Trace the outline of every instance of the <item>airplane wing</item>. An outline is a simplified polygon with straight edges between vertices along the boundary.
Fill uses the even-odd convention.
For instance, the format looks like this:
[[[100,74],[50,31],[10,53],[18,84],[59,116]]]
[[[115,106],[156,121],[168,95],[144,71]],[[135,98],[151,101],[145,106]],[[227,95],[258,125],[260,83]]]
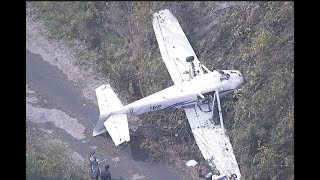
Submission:
[[[153,26],[156,37],[162,57],[162,58],[165,63],[171,77],[174,83],[174,84],[178,84],[184,81],[190,80],[189,69],[190,63],[186,62],[186,58],[190,56],[194,56],[194,61],[193,61],[196,74],[202,74],[203,72],[198,59],[190,44],[179,23],[172,13],[167,9],[158,12],[153,15]]]
[[[201,152],[205,159],[211,163],[209,164],[216,169],[222,174],[228,175],[229,177],[233,174],[237,174],[237,179],[240,179],[240,171],[229,139],[224,132],[224,128],[222,124],[215,125],[213,121],[213,115],[212,111],[207,111],[208,107],[208,104],[199,105],[199,106],[184,108],[186,115],[196,142]]]

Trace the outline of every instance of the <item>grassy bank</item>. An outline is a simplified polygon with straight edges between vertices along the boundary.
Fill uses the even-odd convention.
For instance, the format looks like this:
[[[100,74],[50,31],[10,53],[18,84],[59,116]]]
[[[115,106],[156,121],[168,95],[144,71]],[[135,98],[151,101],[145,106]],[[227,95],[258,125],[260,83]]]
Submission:
[[[28,6],[32,6],[32,13],[46,25],[53,38],[63,38],[73,46],[77,41],[87,45],[86,53],[79,51],[79,64],[90,64],[95,67],[97,73],[102,73],[110,79],[113,87],[128,101],[132,101],[156,92],[173,84],[161,57],[152,26],[152,14],[157,11],[168,7],[179,21],[198,57],[210,69],[236,69],[241,71],[246,79],[240,94],[226,98],[223,103],[225,124],[231,140],[244,179],[293,179],[294,161],[294,140],[293,94],[294,64],[293,55],[294,33],[293,2],[119,2],[27,2]],[[182,109],[141,115],[145,125],[150,125],[153,129],[138,129],[144,136],[140,146],[149,150],[151,155],[151,159],[162,159],[169,161],[176,158],[187,159],[196,156],[201,160],[201,154],[195,145]],[[86,58],[85,54],[91,54],[91,58]]]
[[[40,131],[35,128],[29,123],[27,121],[26,132],[26,171],[26,180],[39,180],[43,179],[47,180],[50,179],[54,180],[59,179],[81,179],[86,180],[90,178],[90,174],[89,168],[85,162],[74,158],[72,154],[62,142],[58,140],[48,137],[45,133]]]

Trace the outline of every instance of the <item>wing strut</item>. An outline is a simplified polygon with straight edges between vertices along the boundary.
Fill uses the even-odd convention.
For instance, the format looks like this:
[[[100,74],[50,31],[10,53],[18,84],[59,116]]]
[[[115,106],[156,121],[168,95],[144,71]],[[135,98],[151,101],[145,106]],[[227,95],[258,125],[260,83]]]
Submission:
[[[213,97],[212,105],[212,109],[213,109],[212,113],[214,113],[214,106],[216,99],[217,101],[218,108],[220,123],[220,125],[222,129],[222,133],[224,133],[224,127],[221,108],[220,101],[220,99],[218,90],[216,90]]]
[[[218,107],[220,120],[220,123],[223,134],[224,132],[224,127],[223,122],[221,109],[220,102],[219,91],[215,91],[214,93],[217,98]]]

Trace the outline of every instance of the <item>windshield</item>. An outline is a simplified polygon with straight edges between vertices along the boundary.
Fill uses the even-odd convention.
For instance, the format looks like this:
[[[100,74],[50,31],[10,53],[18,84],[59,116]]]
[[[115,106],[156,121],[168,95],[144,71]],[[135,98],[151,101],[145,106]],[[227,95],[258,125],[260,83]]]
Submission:
[[[221,76],[220,80],[222,81],[223,80],[228,80],[230,76],[229,74],[224,72],[225,71],[219,70],[217,71],[219,72]]]

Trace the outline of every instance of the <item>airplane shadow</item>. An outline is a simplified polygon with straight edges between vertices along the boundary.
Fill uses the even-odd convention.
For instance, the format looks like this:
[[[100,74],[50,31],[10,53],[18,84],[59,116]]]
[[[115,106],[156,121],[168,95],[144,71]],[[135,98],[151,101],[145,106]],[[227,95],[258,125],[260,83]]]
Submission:
[[[126,148],[130,149],[131,155],[134,161],[140,161],[145,162],[147,161],[149,156],[149,152],[140,148],[140,144],[142,143],[142,137],[141,139],[142,134],[141,130],[137,129],[135,132],[130,134],[130,141],[127,143],[123,143],[118,147],[128,147]],[[100,136],[107,139],[112,142],[112,139],[108,132],[98,135]]]
[[[142,137],[142,132],[138,130],[140,129],[138,128],[135,133],[132,133],[129,144],[133,160],[136,161],[141,161],[146,162],[148,160],[149,156],[149,152],[146,150],[142,150],[144,149],[140,148],[140,143],[141,145],[142,141],[141,135]]]

